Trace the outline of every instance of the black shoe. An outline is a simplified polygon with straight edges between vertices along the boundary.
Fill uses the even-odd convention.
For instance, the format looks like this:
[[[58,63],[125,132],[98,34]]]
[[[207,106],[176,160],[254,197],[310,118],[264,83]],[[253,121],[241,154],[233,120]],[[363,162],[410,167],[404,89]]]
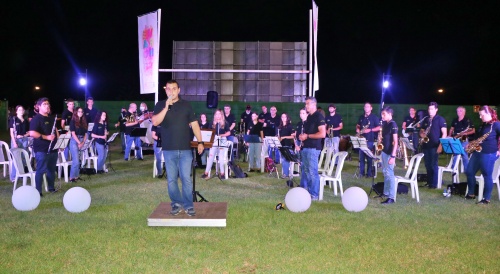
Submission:
[[[373,198],[383,198],[381,199],[387,198],[387,196],[383,194],[379,194],[381,195],[374,196]]]
[[[41,193],[39,193],[41,198],[42,196],[43,198],[43,194]]]
[[[465,197],[466,200],[472,200],[476,199],[475,195],[471,195],[467,194]]]
[[[382,204],[391,204],[395,203],[394,199],[389,198],[384,201],[380,203]]]
[[[145,159],[141,158],[138,158],[139,161],[143,161]]]
[[[163,175],[158,175],[156,176],[158,179],[162,179],[163,177]]]
[[[55,189],[54,189],[48,191],[51,193],[55,193],[59,191]]]
[[[249,172],[254,172],[254,170],[252,169],[250,169]]]
[[[129,159],[127,158],[123,159],[126,161],[129,161]]]
[[[76,183],[77,181],[77,179],[75,178],[73,178],[69,180],[71,183]]]
[[[99,170],[98,169],[97,174],[103,174],[104,172],[104,170]]]
[[[481,201],[477,202],[477,204],[488,204],[491,202],[483,198]]]
[[[206,179],[210,178],[209,177],[208,174],[203,174],[201,177],[201,178]]]
[[[224,174],[220,174],[219,177],[220,180],[225,180],[226,179]]]

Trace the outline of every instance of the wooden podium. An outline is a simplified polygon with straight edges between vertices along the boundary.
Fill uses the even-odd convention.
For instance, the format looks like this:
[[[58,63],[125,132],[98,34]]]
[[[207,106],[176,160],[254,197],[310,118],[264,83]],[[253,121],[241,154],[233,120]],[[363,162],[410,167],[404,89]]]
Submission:
[[[183,211],[175,216],[170,214],[171,207],[170,202],[161,202],[148,218],[148,226],[160,226],[183,227],[226,227],[227,209],[227,202],[214,202],[194,203],[194,208],[196,212],[196,216],[190,217]]]

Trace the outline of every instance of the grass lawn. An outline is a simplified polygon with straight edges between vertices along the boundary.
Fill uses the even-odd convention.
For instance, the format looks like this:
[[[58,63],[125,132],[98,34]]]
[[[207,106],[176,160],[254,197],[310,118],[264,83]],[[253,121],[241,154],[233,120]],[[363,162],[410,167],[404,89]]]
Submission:
[[[209,202],[228,202],[227,228],[147,227],[147,218],[160,202],[169,202],[165,179],[152,178],[153,155],[145,155],[145,161],[124,162],[116,140],[112,149],[111,156],[116,173],[94,175],[89,179],[73,184],[62,183],[62,190],[54,194],[45,194],[38,208],[29,212],[17,212],[11,204],[12,184],[0,174],[0,208],[1,214],[0,237],[0,273],[255,273],[397,273],[420,272],[443,273],[498,273],[500,269],[500,204],[495,188],[490,205],[477,205],[460,197],[443,198],[441,190],[420,189],[420,204],[408,195],[398,195],[396,205],[381,205],[380,200],[370,197],[368,207],[360,213],[349,213],[343,208],[340,197],[334,195],[330,188],[325,188],[324,200],[313,203],[307,212],[274,211],[275,205],[283,200],[288,190],[284,180],[269,177],[259,173],[249,173],[249,178],[220,181],[216,179],[206,180],[201,179],[202,170],[197,170],[197,189]],[[87,211],[77,214],[67,212],[62,205],[63,194],[72,186],[86,187],[92,197],[92,204]],[[351,161],[346,161],[343,174],[344,189],[358,185],[369,192],[372,180],[352,178],[357,166],[357,156]],[[403,174],[402,163],[398,162],[397,174]],[[441,155],[440,166],[445,164],[447,156]],[[380,172],[375,181],[384,181]],[[450,175],[445,175],[446,184],[450,183]],[[238,163],[245,169],[247,163]],[[421,172],[425,171],[421,162]]]

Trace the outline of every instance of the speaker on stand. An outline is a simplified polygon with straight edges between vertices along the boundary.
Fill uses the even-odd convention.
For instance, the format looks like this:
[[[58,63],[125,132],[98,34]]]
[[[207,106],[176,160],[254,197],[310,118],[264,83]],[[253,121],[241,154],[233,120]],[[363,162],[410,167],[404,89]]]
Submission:
[[[216,109],[218,105],[218,93],[215,91],[208,91],[207,94],[206,103],[206,107],[209,109]]]

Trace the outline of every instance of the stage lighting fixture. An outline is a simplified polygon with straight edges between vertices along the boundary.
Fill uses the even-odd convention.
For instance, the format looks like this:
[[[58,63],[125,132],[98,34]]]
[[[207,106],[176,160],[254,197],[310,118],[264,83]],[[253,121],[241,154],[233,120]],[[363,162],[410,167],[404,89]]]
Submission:
[[[88,83],[87,82],[86,78],[81,77],[79,80],[79,84],[82,86],[84,86]]]
[[[383,82],[383,86],[384,88],[388,88],[390,83],[389,84],[389,80],[388,82],[387,80]]]

